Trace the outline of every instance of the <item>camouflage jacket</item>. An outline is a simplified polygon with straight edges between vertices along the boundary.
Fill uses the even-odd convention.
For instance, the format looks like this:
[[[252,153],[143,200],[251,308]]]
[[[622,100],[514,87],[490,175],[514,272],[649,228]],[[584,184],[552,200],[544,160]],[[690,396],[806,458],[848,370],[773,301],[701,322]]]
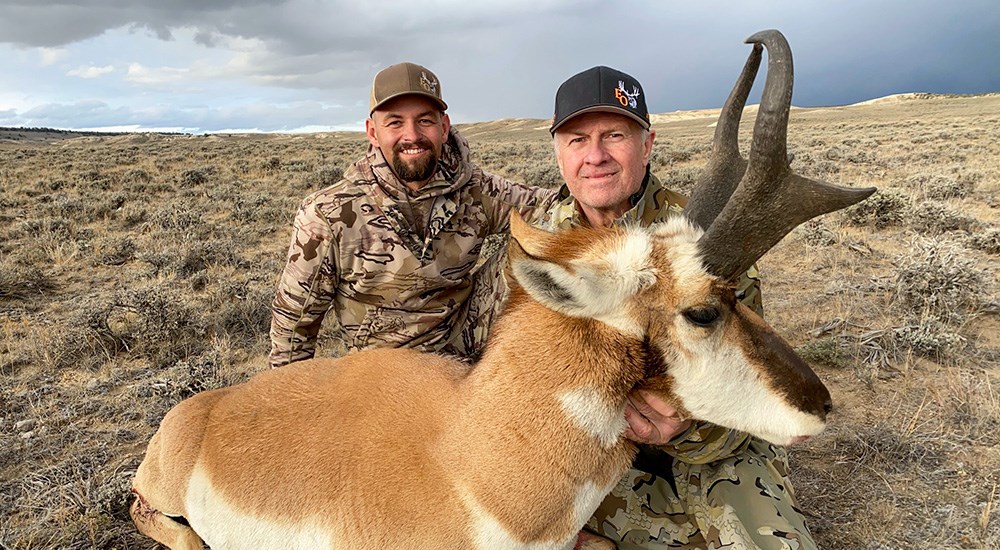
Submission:
[[[689,429],[675,437],[663,450],[673,457],[684,462],[694,464],[704,464],[727,458],[743,451],[750,442],[750,436],[745,433],[697,420]],[[616,224],[635,223],[646,225],[663,221],[672,216],[680,214],[687,201],[686,197],[665,188],[654,175],[648,174],[641,189],[631,197],[633,207],[616,220]],[[559,192],[559,200],[545,215],[539,225],[550,230],[556,230],[586,223],[567,187],[563,185]],[[752,267],[741,279],[737,291],[742,302],[759,314],[763,314],[759,284],[759,275],[756,267]]]
[[[467,311],[485,237],[509,231],[509,213],[516,209],[526,220],[537,221],[557,198],[554,191],[520,185],[483,171],[469,161],[468,143],[452,128],[435,177],[416,193],[410,192],[396,177],[378,148],[371,148],[367,156],[349,167],[341,181],[305,198],[295,218],[288,257],[272,306],[270,365],[275,367],[314,356],[318,331],[328,310],[333,310],[340,325],[340,335],[348,351],[380,347],[407,347],[470,356],[481,350],[487,327],[475,332],[475,341],[455,337],[472,322]]]

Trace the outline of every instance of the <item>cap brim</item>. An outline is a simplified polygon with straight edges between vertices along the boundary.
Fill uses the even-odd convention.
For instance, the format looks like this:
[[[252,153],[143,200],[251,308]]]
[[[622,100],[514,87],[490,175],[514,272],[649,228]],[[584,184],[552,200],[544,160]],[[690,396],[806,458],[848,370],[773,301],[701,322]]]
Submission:
[[[428,98],[439,107],[443,111],[447,110],[447,104],[442,100],[433,94],[415,91],[403,91],[384,98],[371,108],[370,115],[381,106],[390,101],[398,97],[408,95],[416,95]]]
[[[580,115],[593,112],[605,112],[625,116],[637,122],[644,129],[650,129],[650,121],[643,118],[628,110],[607,105],[596,105],[581,109],[572,113],[556,123],[550,129],[550,133],[554,134],[557,129],[573,118]]]

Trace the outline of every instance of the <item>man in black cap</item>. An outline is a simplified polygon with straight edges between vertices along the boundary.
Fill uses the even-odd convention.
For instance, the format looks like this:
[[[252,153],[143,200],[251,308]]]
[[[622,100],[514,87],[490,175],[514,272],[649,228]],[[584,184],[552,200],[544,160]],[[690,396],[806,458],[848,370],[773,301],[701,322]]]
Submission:
[[[590,530],[616,541],[620,548],[658,548],[803,549],[816,547],[796,505],[788,475],[787,455],[783,449],[749,435],[704,422],[679,419],[674,409],[652,394],[640,391],[632,393],[625,415],[629,425],[625,435],[644,446],[636,465],[616,486],[587,524]],[[568,78],[557,91],[551,132],[559,168],[565,183],[560,190],[560,198],[538,225],[554,231],[574,225],[605,227],[624,223],[653,224],[679,214],[686,203],[686,198],[663,187],[648,167],[656,132],[652,129],[642,85],[629,74],[600,65]],[[753,268],[741,279],[738,290],[744,304],[762,314],[757,270]]]

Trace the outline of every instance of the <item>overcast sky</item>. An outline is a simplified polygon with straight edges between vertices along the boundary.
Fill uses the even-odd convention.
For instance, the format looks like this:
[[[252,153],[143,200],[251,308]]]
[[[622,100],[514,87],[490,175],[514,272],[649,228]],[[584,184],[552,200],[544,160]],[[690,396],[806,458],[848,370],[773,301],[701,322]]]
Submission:
[[[512,117],[551,118],[554,92],[563,79],[600,63],[631,73],[644,85],[650,112],[720,107],[750,50],[742,41],[758,30],[777,28],[784,33],[793,49],[796,75],[793,103],[798,106],[841,105],[903,92],[976,93],[1000,90],[1000,7],[995,0],[731,0],[507,0],[496,2],[469,0],[394,1],[387,0],[0,0],[0,125],[80,129],[139,129],[193,132],[254,131],[301,131],[363,128],[371,79],[380,68],[405,60],[422,64],[438,74],[453,123]]]

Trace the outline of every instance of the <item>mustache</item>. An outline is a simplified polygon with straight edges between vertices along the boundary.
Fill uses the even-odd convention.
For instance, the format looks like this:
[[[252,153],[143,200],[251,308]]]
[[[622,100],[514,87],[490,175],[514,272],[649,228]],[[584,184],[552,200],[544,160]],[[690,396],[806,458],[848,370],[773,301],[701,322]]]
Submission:
[[[415,146],[427,149],[433,150],[433,145],[428,139],[421,137],[411,142],[403,143],[399,142],[394,145],[393,150],[396,153],[398,153],[404,149],[409,148]]]

